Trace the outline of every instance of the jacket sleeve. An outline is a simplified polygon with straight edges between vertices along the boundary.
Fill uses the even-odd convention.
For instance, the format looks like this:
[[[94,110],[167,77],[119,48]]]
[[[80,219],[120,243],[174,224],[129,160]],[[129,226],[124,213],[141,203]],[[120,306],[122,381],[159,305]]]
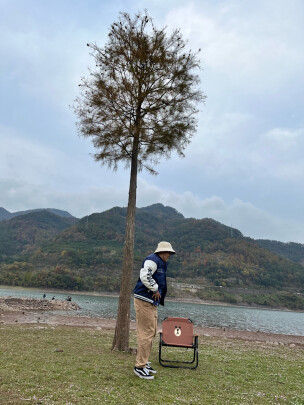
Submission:
[[[154,261],[150,260],[146,260],[144,263],[144,267],[140,270],[140,279],[145,286],[150,290],[155,293],[158,291],[158,286],[157,282],[153,279],[152,275],[154,274],[157,269],[157,265]]]

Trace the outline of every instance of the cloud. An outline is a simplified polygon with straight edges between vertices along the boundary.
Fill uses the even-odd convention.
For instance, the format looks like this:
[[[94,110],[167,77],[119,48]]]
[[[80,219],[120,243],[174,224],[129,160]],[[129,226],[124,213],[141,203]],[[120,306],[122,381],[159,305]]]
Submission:
[[[174,207],[186,217],[193,217],[198,219],[205,218],[212,218],[228,226],[239,229],[244,235],[254,238],[261,238],[278,240],[287,242],[291,241],[303,243],[304,239],[303,223],[281,220],[262,209],[255,207],[252,203],[246,202],[236,198],[230,203],[225,202],[221,197],[214,196],[203,199],[199,198],[193,193],[189,191],[182,193],[178,193],[171,190],[166,190],[153,186],[142,180],[139,180],[138,206],[144,206],[159,202]]]
[[[78,84],[80,80],[80,76],[88,73],[88,68],[92,63],[86,44],[88,42],[104,36],[106,28],[102,23],[107,13],[103,13],[102,7],[96,7],[94,16],[91,20],[91,24],[87,23],[86,18],[93,17],[87,6],[81,10],[74,2],[64,2],[54,1],[47,5],[30,0],[24,7],[13,4],[7,4],[2,11],[6,17],[2,19],[0,30],[1,37],[6,39],[0,42],[0,52],[4,56],[0,63],[0,68],[5,77],[5,81],[10,84],[9,89],[16,86],[18,94],[23,94],[27,97],[40,102],[57,110],[66,111],[78,93]],[[97,25],[98,15],[101,15]]]
[[[303,140],[304,134],[304,128],[295,129],[281,128],[273,128],[272,130],[268,131],[265,135],[265,137],[275,141],[278,143],[282,143],[284,148],[285,148],[291,144],[294,145],[297,140],[298,140],[301,136]]]
[[[55,188],[53,185],[46,189],[44,185],[36,185],[20,180],[6,180],[0,179],[1,201],[1,205],[9,211],[12,212],[23,210],[38,208],[54,208],[66,210],[76,217],[82,217],[95,212],[102,212],[115,206],[127,206],[128,189],[108,186],[96,188],[90,187],[83,191],[73,191]]]
[[[168,25],[168,29],[180,27],[192,50],[202,48],[202,89],[209,96],[200,114],[198,131],[185,151],[186,158],[181,160],[173,152],[171,160],[162,160],[157,168],[160,176],[154,177],[140,172],[138,187],[138,206],[146,206],[159,201],[172,206],[185,215],[199,218],[210,217],[239,229],[246,235],[284,240],[303,241],[302,211],[304,170],[303,158],[304,136],[302,108],[303,104],[303,72],[304,59],[303,44],[304,26],[302,22],[304,7],[302,0],[257,0],[253,2],[195,0],[186,2],[153,0],[148,6],[157,26]],[[69,108],[78,92],[79,78],[88,73],[87,67],[93,62],[85,45],[89,40],[104,45],[109,25],[118,17],[120,3],[94,2],[84,6],[79,2],[55,0],[49,4],[28,0],[25,7],[20,3],[6,2],[3,10],[0,34],[5,40],[0,43],[1,94],[0,155],[1,204],[10,211],[51,206],[67,210],[78,217],[118,206],[127,206],[129,172],[124,170],[114,173],[94,162],[88,154],[94,152],[90,141],[78,138],[74,124],[76,120]],[[131,13],[145,7],[144,2],[135,2],[125,8]]]
[[[254,177],[255,181],[264,182],[271,180],[296,183],[294,182],[304,181],[304,162],[303,158],[304,142],[304,128],[286,128],[275,127],[266,131],[258,125],[258,118],[253,114],[236,112],[221,112],[209,111],[201,114],[199,131],[194,137],[186,150],[186,157],[181,164],[184,170],[191,171],[197,176],[202,176],[222,181],[227,178],[242,184],[246,179]]]
[[[208,78],[209,71],[216,72],[216,79],[225,77],[228,85],[238,92],[245,85],[247,91],[257,93],[268,91],[276,92],[278,86],[290,86],[290,76],[297,77],[303,82],[301,71],[304,59],[300,39],[304,34],[304,30],[300,15],[304,11],[303,2],[295,0],[289,2],[273,0],[266,2],[257,0],[253,3],[229,1],[222,2],[192,1],[183,6],[172,9],[167,15],[167,24],[171,27],[179,26],[186,37],[190,40],[191,48],[195,49],[202,48],[203,63]]]
[[[65,190],[83,189],[87,189],[97,184],[109,185],[114,184],[119,188],[128,181],[128,172],[122,169],[119,175],[110,171],[106,168],[95,162],[89,154],[94,152],[92,146],[85,140],[79,140],[83,149],[75,151],[61,144],[56,144],[53,146],[44,145],[43,141],[32,140],[24,133],[14,128],[5,127],[0,125],[0,138],[1,142],[0,157],[0,179],[5,180],[19,181],[22,183],[43,186],[47,188],[52,187]],[[77,138],[75,134],[75,142]]]
[[[304,128],[299,128],[295,129],[289,128],[274,128],[257,136],[256,140],[250,154],[248,154],[248,162],[251,167],[255,167],[259,172],[261,177],[267,177],[286,182],[296,183],[304,181],[304,168],[303,153],[302,153],[304,146]]]
[[[191,217],[199,219],[206,218],[211,218],[239,230],[245,235],[256,239],[260,238],[278,240],[286,242],[290,241],[304,243],[304,224],[281,220],[247,202],[235,198],[230,204],[217,196],[201,199],[190,192],[178,193],[172,190],[165,190],[150,184],[139,178],[137,206],[142,207],[157,203],[161,203],[175,208],[187,218]],[[73,215],[77,217],[83,217],[95,212],[102,212],[115,206],[127,207],[128,186],[121,188],[108,186],[102,187],[91,187],[81,192],[59,190],[52,188],[46,189],[40,186],[20,181],[10,181],[0,180],[0,185],[3,207],[12,212],[32,208],[56,208],[69,211]]]
[[[51,36],[45,35],[31,27],[25,32],[12,31],[5,34],[6,40],[10,47],[10,51],[1,49],[8,56],[6,63],[7,65],[5,70],[9,72],[7,78],[13,85],[19,84],[19,92],[26,94],[33,99],[40,100],[45,104],[51,104],[53,108],[66,110],[73,101],[78,90],[78,85],[80,78],[80,71],[86,74],[89,63],[89,58],[85,44],[85,39],[80,39],[69,26]]]
[[[239,173],[244,167],[243,162],[246,161],[246,152],[250,149],[250,145],[253,141],[254,136],[251,130],[247,130],[254,122],[255,118],[253,114],[243,113],[237,111],[225,112],[207,111],[201,114],[200,121],[200,128],[197,134],[194,136],[190,145],[186,151],[186,166],[194,168],[204,174],[213,178]]]
[[[25,134],[18,132],[13,128],[8,128],[0,125],[1,148],[0,153],[0,178],[5,179],[13,179],[36,184],[49,184],[53,181],[57,181],[60,177],[64,176],[64,169],[69,158],[65,153],[58,148],[46,147],[35,141],[28,139]]]

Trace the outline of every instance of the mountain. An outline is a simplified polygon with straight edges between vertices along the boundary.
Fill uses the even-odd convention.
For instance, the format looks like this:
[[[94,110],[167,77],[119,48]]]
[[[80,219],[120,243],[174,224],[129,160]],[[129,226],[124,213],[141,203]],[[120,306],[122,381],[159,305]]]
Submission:
[[[297,243],[291,242],[285,243],[277,241],[259,239],[254,241],[257,245],[270,251],[281,256],[285,257],[290,260],[299,263],[304,264],[304,244]]]
[[[34,210],[26,214],[16,216],[8,220],[0,221],[0,256],[2,259],[14,257],[15,255],[27,253],[35,249],[36,245],[48,240],[72,225],[77,221],[73,216],[65,217],[59,216],[47,210]]]
[[[0,221],[7,220],[13,218],[17,216],[28,214],[33,212],[46,211],[50,212],[61,217],[70,218],[74,218],[69,212],[57,209],[52,208],[48,208],[44,209],[43,208],[30,210],[22,211],[20,211],[13,213],[10,212],[5,209],[6,208],[0,207]]]
[[[12,216],[12,214],[8,211],[2,207],[0,207],[0,221],[10,219]]]
[[[171,283],[170,294],[174,296],[195,295],[201,298],[236,303],[256,304],[287,307],[292,309],[304,307],[304,266],[300,265],[301,257],[297,258],[298,263],[265,248],[267,243],[262,247],[252,239],[244,237],[239,230],[226,226],[210,218],[200,219],[186,218],[173,208],[157,204],[147,207],[136,209],[134,265],[134,282],[138,275],[142,259],[154,250],[159,240],[169,240],[178,254],[171,257],[168,270],[168,275]],[[79,290],[112,291],[119,291],[127,208],[115,207],[102,213],[95,213],[69,224],[70,218],[63,218],[46,211],[28,214],[0,223],[0,251],[2,258],[0,265],[0,283],[30,286],[40,286]]]

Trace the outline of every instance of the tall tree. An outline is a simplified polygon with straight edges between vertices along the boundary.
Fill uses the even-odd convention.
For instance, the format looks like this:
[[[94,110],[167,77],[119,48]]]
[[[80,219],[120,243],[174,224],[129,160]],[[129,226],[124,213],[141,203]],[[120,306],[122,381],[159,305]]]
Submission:
[[[88,77],[81,78],[81,94],[75,101],[74,110],[78,118],[78,127],[80,135],[91,138],[96,149],[95,159],[115,170],[122,161],[130,170],[130,178],[121,285],[116,326],[112,349],[127,351],[129,347],[130,301],[134,251],[134,233],[136,202],[137,175],[144,167],[152,174],[156,174],[154,167],[162,156],[168,157],[174,149],[180,156],[184,156],[183,151],[196,129],[197,123],[196,117],[197,113],[196,103],[203,100],[204,96],[199,89],[199,78],[196,72],[199,67],[197,55],[188,50],[179,30],[174,31],[168,36],[165,28],[157,29],[147,13],[137,14],[133,17],[126,13],[120,13],[119,19],[110,26],[107,43],[102,48],[92,43],[88,44],[97,68],[90,70]]]

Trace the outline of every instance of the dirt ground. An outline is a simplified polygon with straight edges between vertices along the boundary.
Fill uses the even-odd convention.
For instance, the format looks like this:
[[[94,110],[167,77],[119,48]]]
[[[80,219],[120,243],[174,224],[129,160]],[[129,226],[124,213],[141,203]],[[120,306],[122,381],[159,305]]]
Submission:
[[[56,300],[56,308],[39,309],[38,304],[33,309],[33,305],[22,300],[20,300],[19,304],[14,301],[14,306],[10,306],[6,303],[5,305],[0,298],[0,325],[26,324],[45,325],[49,325],[53,326],[62,325],[78,327],[82,327],[106,329],[110,330],[115,328],[116,323],[116,319],[109,319],[94,317],[89,317],[70,315],[62,315],[51,313],[47,310],[63,309]],[[219,328],[195,327],[195,333],[200,336],[215,337],[226,339],[236,339],[277,345],[300,346],[304,346],[304,336],[287,335],[266,333],[262,332],[255,332],[243,331]],[[131,322],[130,327],[131,330],[136,330],[135,322]],[[66,309],[66,303],[62,300],[62,306]],[[161,330],[161,325],[158,329]]]

